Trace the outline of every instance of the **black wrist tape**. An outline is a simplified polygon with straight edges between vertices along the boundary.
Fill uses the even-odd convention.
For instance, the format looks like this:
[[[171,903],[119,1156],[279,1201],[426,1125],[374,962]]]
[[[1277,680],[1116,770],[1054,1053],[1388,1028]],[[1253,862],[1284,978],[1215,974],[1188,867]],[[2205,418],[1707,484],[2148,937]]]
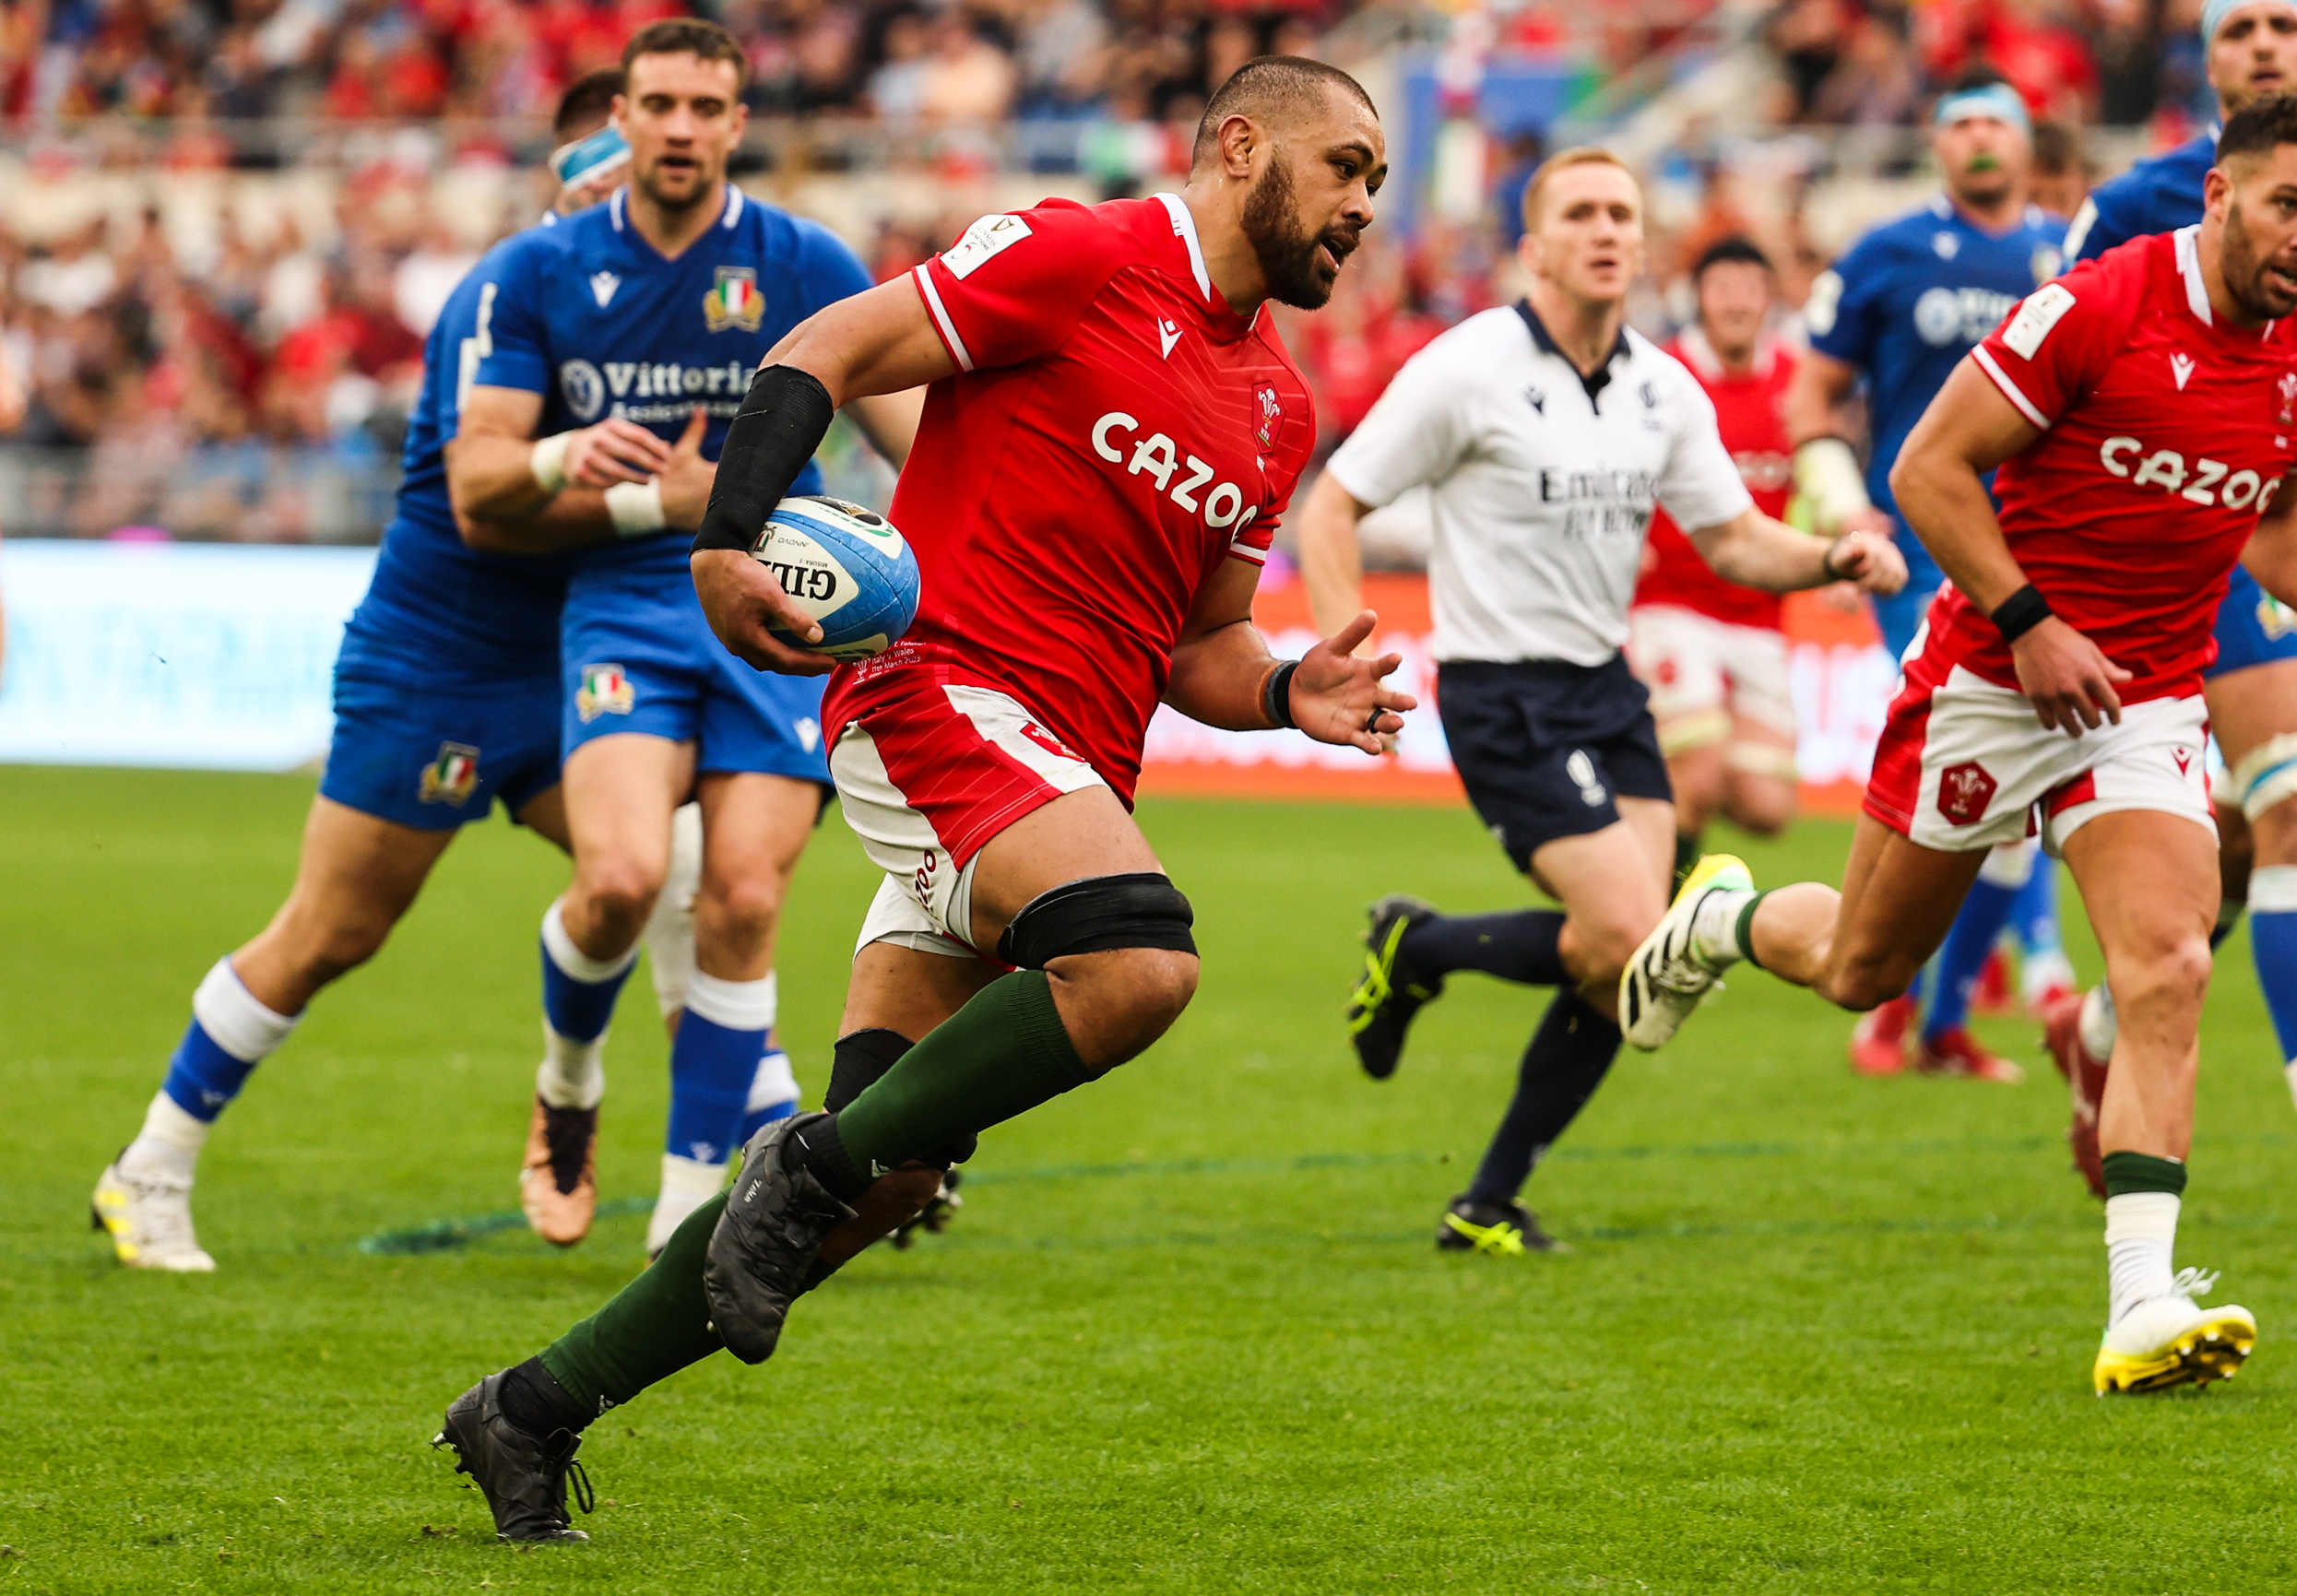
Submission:
[[[695,552],[712,548],[751,551],[766,521],[820,445],[835,414],[826,389],[814,375],[791,366],[775,365],[759,369],[726,435],[708,504],[692,544]]]
[[[2038,588],[2030,584],[2016,592],[1992,611],[1990,618],[2000,632],[2006,644],[2012,644],[2054,613],[2047,600]]]
[[[1280,663],[1265,680],[1262,694],[1262,712],[1275,728],[1297,728],[1290,703],[1290,685],[1300,662],[1294,660]]]

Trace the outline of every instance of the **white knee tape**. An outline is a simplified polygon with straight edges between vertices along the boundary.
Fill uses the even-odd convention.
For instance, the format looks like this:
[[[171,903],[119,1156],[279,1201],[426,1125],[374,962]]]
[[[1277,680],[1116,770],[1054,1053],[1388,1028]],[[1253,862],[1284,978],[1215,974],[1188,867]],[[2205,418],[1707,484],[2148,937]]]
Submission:
[[[1764,743],[1732,741],[1725,750],[1725,763],[1732,769],[1752,775],[1793,782],[1798,779],[1796,757],[1793,750]]]
[[[589,957],[574,942],[562,921],[562,899],[554,901],[546,911],[541,923],[541,941],[548,955],[558,969],[574,980],[594,986],[624,974],[638,957],[635,946],[617,957],[601,960]]]
[[[2253,822],[2276,805],[2297,795],[2297,732],[2277,735],[2251,752],[2232,769],[2232,793],[2240,804],[2245,816]]]
[[[238,978],[228,956],[217,961],[195,992],[192,1006],[194,1015],[209,1038],[229,1054],[245,1063],[258,1063],[283,1044],[300,1018],[275,1012],[256,999]]]
[[[1979,872],[1980,880],[1996,887],[2013,891],[2023,888],[2031,879],[2039,849],[2039,838],[2030,838],[2017,843],[1999,845],[1990,851]]]
[[[2297,866],[2283,865],[2254,869],[2250,878],[2248,905],[2256,914],[2297,913]]]
[[[715,977],[697,970],[691,978],[686,996],[686,1011],[730,1030],[768,1031],[776,1022],[777,1006],[777,982],[774,973],[753,981],[736,981]]]
[[[796,1102],[800,1094],[789,1057],[776,1047],[761,1056],[746,1101],[746,1112],[753,1113],[777,1105]]]
[[[663,887],[641,938],[647,954],[650,976],[660,1011],[665,1018],[684,1009],[689,983],[695,968],[693,951],[693,907],[701,871],[703,839],[698,804],[681,805],[673,814],[669,864]]]

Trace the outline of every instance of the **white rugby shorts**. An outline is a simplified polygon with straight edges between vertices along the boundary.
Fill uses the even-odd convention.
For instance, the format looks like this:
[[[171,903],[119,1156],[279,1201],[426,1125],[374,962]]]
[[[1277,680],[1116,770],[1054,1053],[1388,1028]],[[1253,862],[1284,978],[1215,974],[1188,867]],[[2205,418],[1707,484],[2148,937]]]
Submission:
[[[1663,751],[1670,754],[1729,740],[1732,716],[1742,716],[1793,739],[1795,726],[1787,640],[1780,630],[1732,624],[1679,606],[1652,604],[1631,609],[1627,653],[1636,674],[1647,686]]]
[[[2125,704],[2119,725],[2107,722],[2077,737],[2042,727],[2023,693],[1993,684],[1957,664],[1936,687],[1903,677],[1881,736],[1865,800],[1865,811],[1920,845],[1947,852],[1976,851],[2020,840],[2039,828],[2045,848],[2054,857],[2073,832],[2101,814],[2131,810],[2157,811],[2187,818],[2215,833],[2207,760],[2208,712],[2199,694]]]
[[[880,940],[948,957],[993,957],[994,951],[971,945],[973,873],[980,850],[999,832],[1058,796],[1106,783],[1088,763],[1064,746],[1018,701],[989,688],[921,681],[916,689],[893,697],[845,727],[828,760],[845,818],[872,861],[886,873],[865,919],[855,951]]]

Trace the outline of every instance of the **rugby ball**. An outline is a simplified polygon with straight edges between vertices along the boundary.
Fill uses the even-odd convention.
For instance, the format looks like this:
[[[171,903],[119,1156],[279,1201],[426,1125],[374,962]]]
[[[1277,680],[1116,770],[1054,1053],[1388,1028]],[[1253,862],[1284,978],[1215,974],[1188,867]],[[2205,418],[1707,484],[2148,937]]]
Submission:
[[[823,628],[823,637],[811,644],[777,628],[773,635],[789,646],[841,661],[866,659],[883,652],[901,637],[917,616],[921,578],[915,554],[891,523],[863,505],[821,494],[785,498],[768,518],[752,550],[752,557],[768,569],[794,601]]]

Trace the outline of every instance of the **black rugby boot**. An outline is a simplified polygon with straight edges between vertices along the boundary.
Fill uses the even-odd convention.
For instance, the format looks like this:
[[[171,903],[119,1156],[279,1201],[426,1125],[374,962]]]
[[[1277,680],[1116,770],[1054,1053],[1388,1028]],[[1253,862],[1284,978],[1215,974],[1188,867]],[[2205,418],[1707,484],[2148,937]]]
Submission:
[[[1536,1215],[1517,1201],[1479,1202],[1463,1194],[1452,1200],[1439,1225],[1435,1243],[1440,1250],[1471,1251],[1503,1257],[1521,1256],[1525,1251],[1569,1253],[1569,1245],[1541,1231]]]
[[[792,1302],[826,1274],[815,1271],[823,1240],[856,1211],[832,1194],[805,1164],[799,1151],[802,1135],[832,1117],[811,1112],[771,1124],[751,1142],[707,1247],[704,1282],[715,1330],[730,1352],[746,1364],[760,1364],[772,1355]]]
[[[586,1513],[592,1511],[594,1500],[587,1478],[575,1458],[581,1436],[563,1428],[540,1439],[512,1425],[500,1407],[499,1391],[507,1371],[488,1377],[451,1403],[433,1446],[452,1448],[456,1457],[456,1472],[472,1477],[493,1514],[498,1541],[587,1543],[588,1534],[571,1527],[566,1500],[571,1478],[576,1502]]]
[[[1435,916],[1434,906],[1415,897],[1400,893],[1387,896],[1369,906],[1364,974],[1348,1003],[1347,1023],[1361,1068],[1374,1080],[1389,1079],[1397,1067],[1408,1026],[1421,1005],[1442,993],[1444,984],[1441,976],[1421,976],[1401,954],[1403,938],[1415,926]]]

